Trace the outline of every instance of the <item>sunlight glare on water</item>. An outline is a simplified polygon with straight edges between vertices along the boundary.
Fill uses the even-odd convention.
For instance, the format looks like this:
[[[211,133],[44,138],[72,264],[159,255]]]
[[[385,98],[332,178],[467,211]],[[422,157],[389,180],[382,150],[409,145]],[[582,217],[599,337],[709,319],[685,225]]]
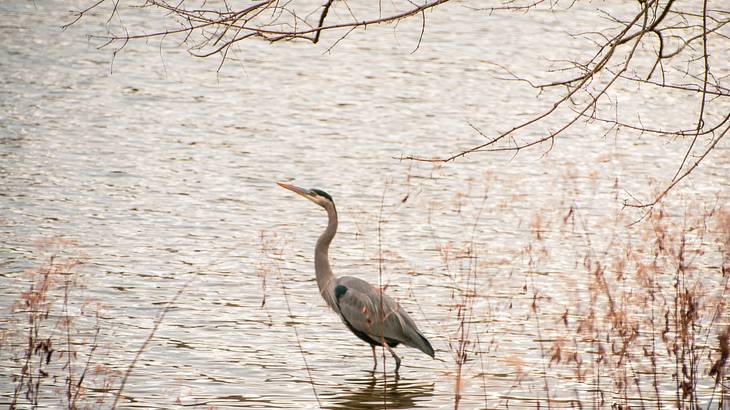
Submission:
[[[427,408],[454,407],[456,322],[459,276],[470,270],[469,259],[453,257],[445,267],[441,250],[451,247],[455,256],[472,240],[479,252],[479,297],[475,299],[473,324],[483,332],[471,347],[484,353],[466,362],[460,400],[464,407],[534,407],[543,393],[542,374],[518,372],[545,360],[538,341],[545,334],[559,334],[566,299],[586,304],[580,259],[587,251],[586,241],[562,244],[559,227],[546,226],[551,260],[535,269],[529,262],[540,255],[524,251],[534,238],[537,215],[561,221],[573,207],[582,219],[573,230],[591,227],[595,249],[606,247],[626,192],[645,194],[653,181],[664,181],[688,144],[606,138],[598,125],[578,126],[543,157],[544,149],[512,155],[478,154],[445,166],[397,160],[405,154],[445,155],[483,140],[469,125],[470,121],[493,131],[544,107],[532,90],[495,78],[491,60],[525,73],[536,61],[580,54],[566,43],[566,32],[555,29],[556,14],[512,14],[496,17],[451,5],[430,13],[427,32],[415,54],[421,22],[403,22],[399,28],[373,27],[352,34],[329,53],[327,44],[250,42],[217,74],[218,59],[196,59],[174,44],[131,43],[112,60],[110,49],[99,50],[83,34],[103,28],[104,16],[97,14],[61,33],[58,26],[69,18],[67,1],[3,2],[0,13],[9,23],[0,27],[0,106],[0,284],[0,325],[7,330],[23,318],[10,309],[29,284],[25,271],[43,263],[38,241],[59,237],[68,240],[63,254],[82,259],[77,300],[99,303],[101,328],[95,362],[115,370],[114,387],[151,330],[160,311],[185,283],[191,283],[170,310],[130,376],[120,402],[126,408],[168,408],[174,405],[261,408]],[[322,209],[276,186],[277,180],[323,189],[335,197],[341,226],[330,253],[335,274],[356,276],[377,284],[380,218],[384,285],[411,315],[437,350],[435,361],[415,349],[399,348],[403,361],[400,378],[373,371],[370,349],[348,332],[319,296],[313,273],[313,245],[327,221]],[[715,198],[727,201],[727,143],[697,171],[681,204]],[[567,373],[548,382],[565,387],[552,398],[560,406],[587,388]],[[601,22],[591,6],[575,6],[575,33]],[[531,315],[532,285],[542,289],[546,319],[539,329]],[[143,22],[142,12],[126,11],[124,17],[153,31],[158,20]],[[79,329],[92,329],[94,318],[78,310]],[[88,352],[91,332],[74,340],[79,352]],[[21,365],[4,351],[0,361],[17,372]],[[0,405],[9,404],[14,391],[0,387]],[[11,386],[9,372],[1,372],[0,385]],[[44,407],[53,408],[58,402],[48,398]],[[87,394],[104,396],[105,388]]]

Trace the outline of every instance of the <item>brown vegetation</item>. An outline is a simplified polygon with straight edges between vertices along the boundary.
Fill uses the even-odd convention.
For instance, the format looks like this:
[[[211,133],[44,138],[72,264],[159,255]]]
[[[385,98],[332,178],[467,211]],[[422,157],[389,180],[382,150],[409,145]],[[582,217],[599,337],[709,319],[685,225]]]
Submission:
[[[453,406],[458,409],[468,384],[474,382],[481,386],[485,408],[509,406],[513,392],[533,391],[533,406],[561,407],[565,405],[596,408],[669,407],[689,409],[730,406],[730,378],[727,371],[730,352],[730,308],[727,302],[730,291],[730,214],[726,209],[689,207],[683,215],[671,215],[665,208],[654,213],[645,223],[625,231],[621,216],[608,240],[595,239],[580,212],[571,206],[556,218],[537,212],[529,225],[531,240],[519,253],[526,261],[522,274],[514,274],[523,281],[521,297],[513,298],[508,307],[528,313],[513,324],[533,329],[540,360],[536,361],[500,353],[501,336],[491,329],[496,307],[488,303],[494,286],[486,276],[481,258],[490,257],[477,238],[482,210],[489,197],[486,192],[473,196],[476,206],[463,206],[464,197],[451,205],[460,212],[472,212],[473,221],[470,238],[460,243],[449,242],[436,247],[452,296],[448,323],[428,324],[444,332],[454,386]],[[1,341],[5,352],[13,352],[14,392],[11,407],[36,406],[47,400],[61,400],[65,408],[99,407],[112,397],[119,398],[119,378],[134,371],[131,365],[125,374],[108,370],[98,359],[97,337],[102,328],[97,304],[77,300],[79,259],[62,256],[61,248],[69,245],[57,240],[46,245],[47,259],[43,265],[30,273],[29,287],[12,308],[16,330],[6,331]],[[586,249],[577,253],[574,274],[580,297],[573,300],[558,299],[546,288],[541,268],[550,264],[554,249],[549,246],[554,237],[583,241]],[[284,280],[278,267],[283,254],[283,241],[262,233],[261,263],[258,271],[263,284],[273,272],[278,276],[290,316],[293,317]],[[511,381],[497,400],[488,390],[494,376],[489,369],[497,360],[512,369]],[[294,328],[316,400],[321,403],[315,382],[317,369],[307,362],[302,345],[303,336]],[[78,328],[78,314],[93,317],[93,328]],[[563,386],[567,381],[575,387],[569,392]],[[388,393],[383,392],[384,407],[388,406]],[[64,389],[59,389],[57,380],[63,380]],[[475,386],[469,386],[469,394],[474,394]]]
[[[7,329],[0,342],[3,351],[11,355],[2,358],[9,361],[2,366],[12,371],[13,392],[10,408],[30,406],[34,408],[46,402],[50,396],[54,404],[59,398],[64,408],[71,409],[102,406],[109,396],[105,393],[110,389],[117,375],[101,362],[97,361],[99,348],[97,338],[101,329],[101,322],[98,304],[78,299],[78,271],[83,264],[81,258],[65,256],[64,251],[74,245],[70,241],[55,239],[38,244],[40,252],[46,256],[44,262],[38,269],[27,271],[29,288],[21,293],[10,311],[14,325]],[[89,396],[89,386],[94,387],[99,392]],[[85,346],[85,351],[78,350],[78,346]]]

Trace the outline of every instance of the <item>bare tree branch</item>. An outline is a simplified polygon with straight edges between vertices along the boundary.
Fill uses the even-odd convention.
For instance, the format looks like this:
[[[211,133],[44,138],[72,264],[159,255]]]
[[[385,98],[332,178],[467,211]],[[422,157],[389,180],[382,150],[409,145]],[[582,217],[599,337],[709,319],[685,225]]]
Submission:
[[[471,147],[434,157],[403,155],[401,159],[430,162],[451,162],[468,155],[486,151],[509,152],[515,155],[523,150],[549,143],[547,151],[551,150],[556,139],[580,122],[597,121],[606,125],[609,130],[674,138],[692,138],[665,191],[650,206],[658,202],[699,164],[726,134],[730,114],[727,64],[716,65],[730,45],[730,11],[726,0],[704,0],[700,2],[679,2],[675,0],[640,0],[635,3],[601,4],[595,9],[607,22],[606,27],[570,35],[575,41],[586,40],[591,48],[584,58],[552,61],[562,66],[549,71],[555,80],[539,83],[514,73],[504,61],[495,65],[508,75],[507,80],[526,83],[541,95],[548,89],[558,93],[543,109],[509,127],[506,131],[489,134],[470,122],[470,127],[486,141]],[[404,19],[421,18],[420,32],[413,53],[420,48],[426,29],[426,12],[450,2],[450,0],[394,0],[390,2],[364,3],[324,0],[324,4],[301,0],[259,0],[240,8],[228,3],[194,3],[190,0],[93,0],[90,6],[73,14],[73,20],[63,28],[76,23],[91,11],[109,2],[109,22],[130,1],[141,1],[141,7],[163,11],[178,23],[177,27],[153,32],[129,32],[120,20],[104,34],[91,37],[103,41],[102,47],[114,45],[116,55],[128,42],[153,38],[180,38],[192,54],[199,57],[220,56],[223,65],[231,48],[253,39],[271,42],[300,40],[317,44],[328,30],[338,35],[325,52],[329,52],[353,31],[380,24],[397,24]],[[652,87],[645,94],[660,98],[665,94],[686,92],[699,96],[698,112],[689,111],[679,126],[647,123],[639,111],[631,120],[619,115],[618,97],[632,87],[639,91],[643,85]],[[578,0],[564,4],[543,0],[463,0],[459,5],[486,16],[498,13],[529,13],[539,10],[556,11],[557,6],[566,11],[578,4]],[[702,136],[709,136],[709,142],[699,160],[686,167]],[[545,122],[558,125],[545,132]],[[635,7],[627,15],[627,7]]]

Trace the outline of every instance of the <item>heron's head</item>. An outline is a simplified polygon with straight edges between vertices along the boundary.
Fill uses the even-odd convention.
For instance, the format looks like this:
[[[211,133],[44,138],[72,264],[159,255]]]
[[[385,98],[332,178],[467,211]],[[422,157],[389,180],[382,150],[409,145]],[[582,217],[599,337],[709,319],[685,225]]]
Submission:
[[[325,208],[328,206],[334,207],[334,202],[331,196],[327,193],[321,190],[317,189],[306,189],[298,187],[293,185],[287,184],[281,182],[277,182],[278,185],[284,188],[294,192]]]

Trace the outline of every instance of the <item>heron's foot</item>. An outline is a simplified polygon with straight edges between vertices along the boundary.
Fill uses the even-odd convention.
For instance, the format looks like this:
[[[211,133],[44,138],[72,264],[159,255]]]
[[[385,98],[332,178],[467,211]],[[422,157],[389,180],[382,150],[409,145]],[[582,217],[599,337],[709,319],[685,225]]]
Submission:
[[[397,355],[392,349],[391,347],[386,344],[384,344],[384,345],[391,354],[393,357],[396,363],[396,364],[395,372],[397,376],[401,363],[401,360]]]

